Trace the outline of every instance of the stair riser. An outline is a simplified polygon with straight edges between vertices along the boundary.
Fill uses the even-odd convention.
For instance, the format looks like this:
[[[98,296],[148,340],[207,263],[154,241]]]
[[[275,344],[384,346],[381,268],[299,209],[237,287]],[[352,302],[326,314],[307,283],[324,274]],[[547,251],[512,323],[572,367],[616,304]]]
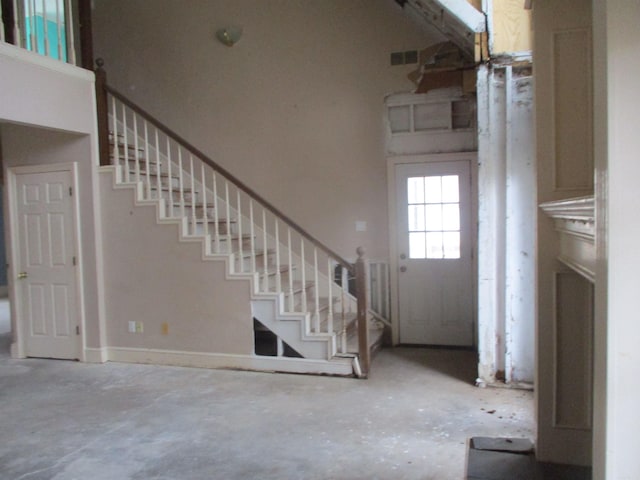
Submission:
[[[196,223],[194,231],[192,223],[190,218],[189,222],[191,231],[192,231],[197,235],[201,235],[206,233],[210,234],[212,238],[215,238],[215,232],[216,224],[210,220],[208,223],[207,230],[206,232],[203,224],[201,220]],[[222,220],[217,223],[217,229],[218,235],[228,235],[226,234],[237,235],[237,228],[235,223],[229,223],[229,232],[226,221]],[[177,216],[180,212],[180,208],[175,208],[174,206],[175,211],[174,216]]]

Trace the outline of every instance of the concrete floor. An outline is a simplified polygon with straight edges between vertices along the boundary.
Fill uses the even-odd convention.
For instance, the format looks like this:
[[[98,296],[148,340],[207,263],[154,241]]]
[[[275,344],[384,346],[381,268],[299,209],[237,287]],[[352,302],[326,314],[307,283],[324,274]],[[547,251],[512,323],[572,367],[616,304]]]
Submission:
[[[65,479],[119,480],[134,479],[405,479],[464,479],[468,437],[476,436],[533,438],[533,397],[531,392],[502,389],[481,389],[473,386],[476,358],[473,352],[408,348],[383,350],[375,359],[370,380],[106,363],[102,365],[38,359],[14,360],[9,357],[10,334],[0,335],[0,479]]]

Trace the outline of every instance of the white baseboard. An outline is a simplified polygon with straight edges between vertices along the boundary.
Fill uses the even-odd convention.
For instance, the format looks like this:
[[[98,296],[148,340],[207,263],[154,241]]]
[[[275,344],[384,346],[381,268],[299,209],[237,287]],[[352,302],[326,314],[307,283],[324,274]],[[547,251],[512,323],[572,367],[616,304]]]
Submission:
[[[353,375],[352,358],[339,358],[328,361],[297,358],[223,354],[199,352],[191,352],[118,347],[108,347],[108,360],[116,362],[164,365],[220,369],[235,369],[260,371],[348,376]]]
[[[16,359],[26,358],[26,357],[22,352],[18,343],[14,342],[10,344],[10,354],[11,358]]]
[[[105,363],[108,359],[108,352],[106,348],[85,348],[84,353],[84,361],[88,363]]]

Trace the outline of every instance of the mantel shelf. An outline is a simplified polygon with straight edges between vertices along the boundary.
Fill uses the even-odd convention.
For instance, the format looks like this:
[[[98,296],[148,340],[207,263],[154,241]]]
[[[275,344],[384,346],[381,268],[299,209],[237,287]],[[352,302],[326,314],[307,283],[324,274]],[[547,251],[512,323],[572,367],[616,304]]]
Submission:
[[[595,205],[593,196],[582,197],[541,203],[540,208],[555,221],[555,228],[559,233],[558,240],[560,253],[558,257],[560,261],[576,271],[593,283],[595,276]]]

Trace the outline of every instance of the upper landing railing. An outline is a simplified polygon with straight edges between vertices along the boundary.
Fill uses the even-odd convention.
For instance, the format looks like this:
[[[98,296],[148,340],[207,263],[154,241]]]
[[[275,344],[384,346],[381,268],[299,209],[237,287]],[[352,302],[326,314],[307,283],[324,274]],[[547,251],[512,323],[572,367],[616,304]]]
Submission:
[[[0,11],[2,18],[0,25],[0,42],[8,43],[32,52],[69,64],[81,66],[88,69],[93,69],[91,30],[90,0],[80,0],[76,1],[68,0],[0,0]],[[77,42],[75,32],[79,32],[79,42]],[[78,9],[73,9],[76,4]]]

